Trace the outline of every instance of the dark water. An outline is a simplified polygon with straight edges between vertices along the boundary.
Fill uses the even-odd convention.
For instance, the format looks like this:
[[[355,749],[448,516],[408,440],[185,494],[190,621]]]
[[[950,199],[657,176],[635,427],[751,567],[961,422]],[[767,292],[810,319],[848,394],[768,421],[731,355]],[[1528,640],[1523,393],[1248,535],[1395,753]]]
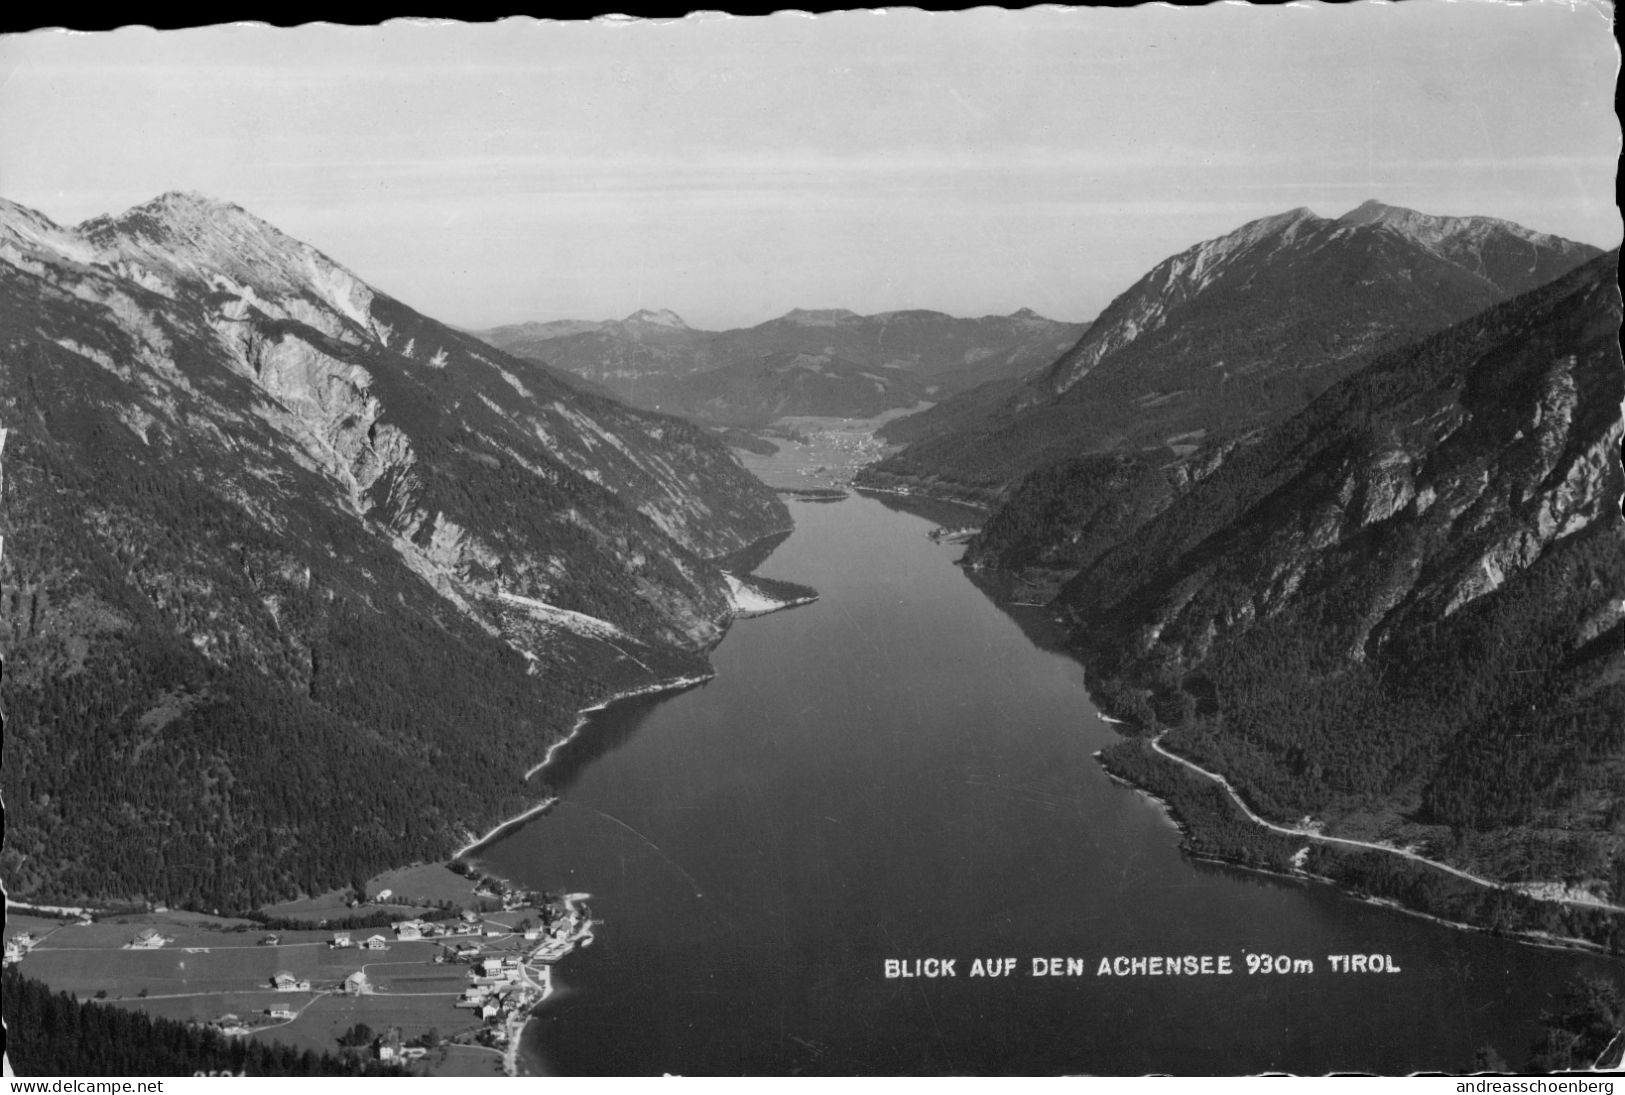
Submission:
[[[1043,648],[1045,621],[1009,617],[951,564],[962,549],[929,541],[930,522],[867,498],[793,506],[798,527],[761,572],[817,586],[816,605],[740,623],[714,655],[718,679],[675,697],[630,703],[603,712],[547,775],[564,799],[552,812],[487,850],[489,867],[532,886],[590,891],[604,929],[557,972],[564,989],[529,1027],[526,1046],[537,1067],[564,1074],[1246,1073],[1464,1069],[1486,1043],[1514,1063],[1523,1061],[1537,1015],[1579,970],[1604,964],[1579,954],[1518,946],[1346,899],[1330,889],[1187,861],[1161,808],[1105,777],[1090,755],[1116,737],[1089,705],[1079,665]],[[1107,978],[1094,973],[1102,955],[1231,955],[1231,976]],[[885,959],[957,958],[955,979],[886,979]],[[1390,954],[1400,974],[1332,974],[1327,954]],[[1246,951],[1312,959],[1314,973],[1248,975]],[[1084,977],[1032,978],[1032,957],[1083,957]],[[973,959],[1018,959],[1015,977],[971,978]]]

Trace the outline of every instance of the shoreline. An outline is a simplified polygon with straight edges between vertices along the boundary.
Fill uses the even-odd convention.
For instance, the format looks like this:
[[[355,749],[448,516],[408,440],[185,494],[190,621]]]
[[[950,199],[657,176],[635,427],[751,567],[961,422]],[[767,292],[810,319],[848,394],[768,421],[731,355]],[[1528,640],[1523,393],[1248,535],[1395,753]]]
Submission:
[[[527,782],[551,763],[558,750],[573,741],[590,721],[592,715],[602,711],[619,701],[671,691],[684,690],[707,682],[716,676],[714,672],[684,675],[617,692],[579,710],[575,722],[567,733],[549,746],[542,760],[524,773],[523,778]],[[473,838],[449,857],[453,860],[460,859],[495,840],[507,831],[544,812],[560,800],[555,795],[495,825],[483,835]]]
[[[1261,817],[1252,810],[1224,776],[1210,771],[1162,747],[1160,734],[1149,740],[1150,747],[1160,755],[1178,763],[1218,784],[1227,792],[1233,802],[1254,825],[1285,836],[1396,855],[1444,872],[1486,889],[1519,892],[1514,884],[1501,882],[1481,876],[1402,847],[1279,825]],[[1562,898],[1549,898],[1523,893],[1533,900],[1571,907],[1600,909],[1609,912],[1625,912],[1625,908],[1599,901]]]
[[[886,487],[864,483],[859,483],[854,480],[851,485],[852,490],[860,493],[889,495],[949,504],[979,511],[990,516],[996,507],[984,501],[974,501],[965,497],[897,487]]]
[[[550,764],[558,750],[574,740],[585,727],[593,714],[600,712],[623,700],[690,688],[709,681],[717,675],[714,670],[699,674],[691,674],[659,680],[648,684],[616,692],[590,705],[578,710],[576,719],[567,733],[549,746],[542,760],[524,773],[523,779],[527,781]]]
[[[1286,881],[1326,885],[1345,898],[1435,923],[1446,928],[1506,939],[1519,944],[1553,950],[1580,951],[1606,958],[1614,957],[1605,946],[1591,940],[1539,931],[1496,931],[1487,926],[1449,919],[1408,906],[1394,899],[1356,891],[1329,877],[1304,870],[1282,871],[1215,854],[1194,851],[1186,845],[1193,831],[1173,803],[1111,768],[1098,749],[1092,757],[1111,781],[1153,803],[1181,837],[1180,853],[1187,859],[1254,873]],[[1285,829],[1256,819],[1227,782],[1193,765],[1187,766],[1217,782],[1226,790],[1251,823],[1284,835],[1342,844],[1354,843],[1369,850],[1385,851],[1443,869],[1488,888],[1520,892],[1507,885],[1486,882],[1401,849]],[[1158,748],[1157,752],[1173,760],[1181,759]],[[1577,907],[1595,907],[1576,902]]]

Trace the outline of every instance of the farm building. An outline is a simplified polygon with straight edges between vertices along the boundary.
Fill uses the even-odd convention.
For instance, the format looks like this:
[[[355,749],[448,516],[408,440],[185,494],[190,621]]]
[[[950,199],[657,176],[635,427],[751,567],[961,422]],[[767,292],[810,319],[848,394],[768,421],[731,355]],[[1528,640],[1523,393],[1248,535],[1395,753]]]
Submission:
[[[311,988],[310,982],[306,980],[301,980],[291,973],[286,971],[280,971],[271,978],[272,985],[278,992],[308,992]]]
[[[349,932],[335,932],[330,943],[331,947],[337,949],[344,949],[353,946],[351,936]]]
[[[156,929],[148,928],[139,933],[127,946],[132,949],[156,949],[160,948],[170,941],[158,933]]]
[[[374,934],[360,944],[362,949],[379,950],[387,949],[388,941],[381,935]]]
[[[343,986],[345,992],[352,994],[366,994],[372,992],[372,986],[365,971],[358,970],[346,977]]]
[[[400,1027],[391,1027],[377,1042],[378,1060],[387,1061],[399,1059],[402,1055],[402,1044]]]

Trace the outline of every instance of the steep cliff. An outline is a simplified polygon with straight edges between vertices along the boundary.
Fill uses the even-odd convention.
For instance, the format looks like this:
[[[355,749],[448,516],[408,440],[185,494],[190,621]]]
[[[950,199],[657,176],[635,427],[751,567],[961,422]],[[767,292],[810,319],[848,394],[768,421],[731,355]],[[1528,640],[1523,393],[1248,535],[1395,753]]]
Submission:
[[[171,193],[128,212],[67,229],[13,203],[0,203],[0,419],[8,428],[0,635],[5,653],[7,841],[2,862],[9,892],[67,898],[140,895],[241,905],[405,859],[437,853],[540,796],[519,779],[581,705],[613,688],[699,667],[732,614],[726,577],[709,562],[790,525],[785,507],[696,426],[589,395],[390,299],[323,255],[233,205]]]
[[[1557,884],[1618,902],[1625,897],[1625,528],[1620,452],[1625,381],[1618,341],[1617,253],[1608,254],[1555,281],[1413,345],[1385,353],[1286,420],[1222,451],[1204,450],[1170,466],[1092,482],[1096,503],[1035,542],[1007,530],[975,547],[982,564],[1013,563],[1045,545],[1081,568],[1060,593],[1101,695],[1150,726],[1170,727],[1165,746],[1225,774],[1259,813],[1285,822],[1310,814],[1344,834],[1380,836],[1518,884]]]

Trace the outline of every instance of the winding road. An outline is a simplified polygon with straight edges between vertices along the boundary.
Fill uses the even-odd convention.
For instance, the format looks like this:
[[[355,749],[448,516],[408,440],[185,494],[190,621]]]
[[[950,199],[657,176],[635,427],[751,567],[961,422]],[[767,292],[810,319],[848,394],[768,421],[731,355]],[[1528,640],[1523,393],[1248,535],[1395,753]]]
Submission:
[[[1149,744],[1157,753],[1216,782],[1224,788],[1241,811],[1254,823],[1275,833],[1316,841],[1383,852],[1400,856],[1437,869],[1486,888],[1507,889],[1505,884],[1423,856],[1411,850],[1390,845],[1327,835],[1310,830],[1279,825],[1262,818],[1250,808],[1226,778],[1164,748],[1161,742],[1167,731],[1150,740]],[[1625,912],[1625,907],[1596,900],[1586,900],[1558,897],[1538,899],[1575,907],[1594,908],[1614,912]]]

